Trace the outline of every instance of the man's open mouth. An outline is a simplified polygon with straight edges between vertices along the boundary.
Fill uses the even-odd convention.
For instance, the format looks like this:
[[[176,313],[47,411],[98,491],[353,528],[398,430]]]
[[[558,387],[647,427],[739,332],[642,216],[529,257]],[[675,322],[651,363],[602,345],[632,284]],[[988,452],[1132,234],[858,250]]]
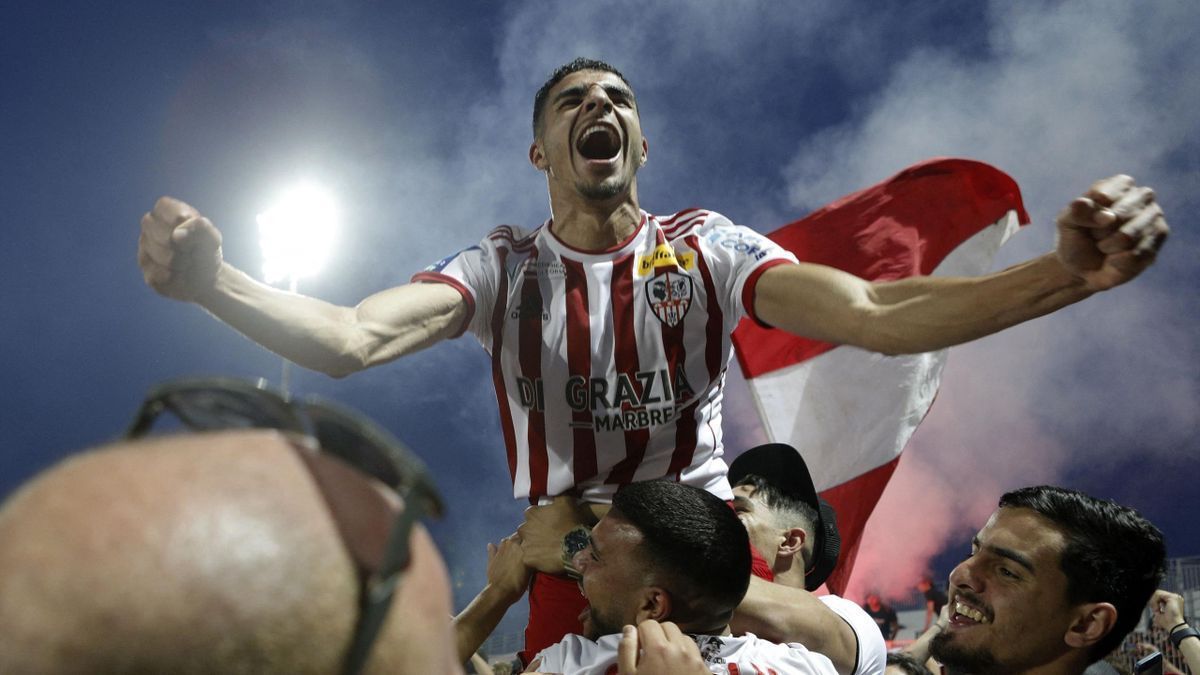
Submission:
[[[980,623],[984,624],[992,622],[989,615],[982,609],[966,604],[957,598],[953,605],[952,619],[959,623]]]
[[[620,137],[616,130],[609,126],[598,124],[589,127],[581,134],[576,144],[576,148],[582,157],[588,160],[611,160],[619,154],[621,148]]]

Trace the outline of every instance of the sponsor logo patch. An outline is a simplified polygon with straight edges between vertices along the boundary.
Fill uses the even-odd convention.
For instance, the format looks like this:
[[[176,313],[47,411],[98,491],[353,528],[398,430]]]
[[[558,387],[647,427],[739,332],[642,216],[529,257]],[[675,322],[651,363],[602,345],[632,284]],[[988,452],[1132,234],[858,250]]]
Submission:
[[[661,244],[650,254],[639,256],[637,262],[636,272],[638,276],[645,276],[662,267],[672,267],[684,270],[691,270],[695,265],[695,254],[691,252],[682,252],[678,253],[671,247],[665,244]]]

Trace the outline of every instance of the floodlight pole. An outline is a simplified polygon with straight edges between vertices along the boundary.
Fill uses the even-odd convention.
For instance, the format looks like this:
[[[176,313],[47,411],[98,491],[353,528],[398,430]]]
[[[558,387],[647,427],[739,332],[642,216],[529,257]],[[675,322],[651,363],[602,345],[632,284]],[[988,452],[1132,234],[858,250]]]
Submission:
[[[285,357],[281,357],[282,366],[281,367],[281,388],[282,394],[286,397],[290,395],[289,389],[290,385],[291,361]],[[298,276],[294,273],[290,275],[289,291],[296,295],[298,287]]]

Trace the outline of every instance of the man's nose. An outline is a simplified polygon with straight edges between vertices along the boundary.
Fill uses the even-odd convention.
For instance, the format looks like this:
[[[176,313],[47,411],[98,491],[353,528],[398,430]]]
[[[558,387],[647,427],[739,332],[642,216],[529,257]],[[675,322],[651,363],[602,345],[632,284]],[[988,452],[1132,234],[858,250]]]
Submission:
[[[952,571],[949,577],[949,583],[951,587],[957,587],[968,588],[975,591],[981,591],[981,578],[973,563],[975,562],[975,558],[968,558],[957,565]]]
[[[585,111],[591,112],[598,108],[602,108],[606,112],[613,109],[613,104],[606,91],[600,85],[595,85],[589,88],[585,96],[584,105]]]

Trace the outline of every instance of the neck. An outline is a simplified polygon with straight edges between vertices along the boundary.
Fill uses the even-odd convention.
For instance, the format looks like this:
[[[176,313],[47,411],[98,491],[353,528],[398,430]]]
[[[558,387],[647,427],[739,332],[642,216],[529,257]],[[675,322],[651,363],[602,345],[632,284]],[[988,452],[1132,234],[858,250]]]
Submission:
[[[805,589],[805,573],[803,559],[798,552],[796,555],[777,555],[772,567],[775,583],[799,589]]]
[[[727,636],[732,634],[730,627],[727,623],[714,626],[713,625],[705,626],[693,622],[686,624],[679,624],[680,631],[686,634],[694,635]]]
[[[631,185],[628,190],[608,200],[592,200],[581,197],[573,188],[570,194],[559,195],[552,184],[550,196],[552,219],[551,230],[561,241],[574,248],[585,251],[601,251],[611,249],[628,239],[637,229],[641,220],[635,185]]]

